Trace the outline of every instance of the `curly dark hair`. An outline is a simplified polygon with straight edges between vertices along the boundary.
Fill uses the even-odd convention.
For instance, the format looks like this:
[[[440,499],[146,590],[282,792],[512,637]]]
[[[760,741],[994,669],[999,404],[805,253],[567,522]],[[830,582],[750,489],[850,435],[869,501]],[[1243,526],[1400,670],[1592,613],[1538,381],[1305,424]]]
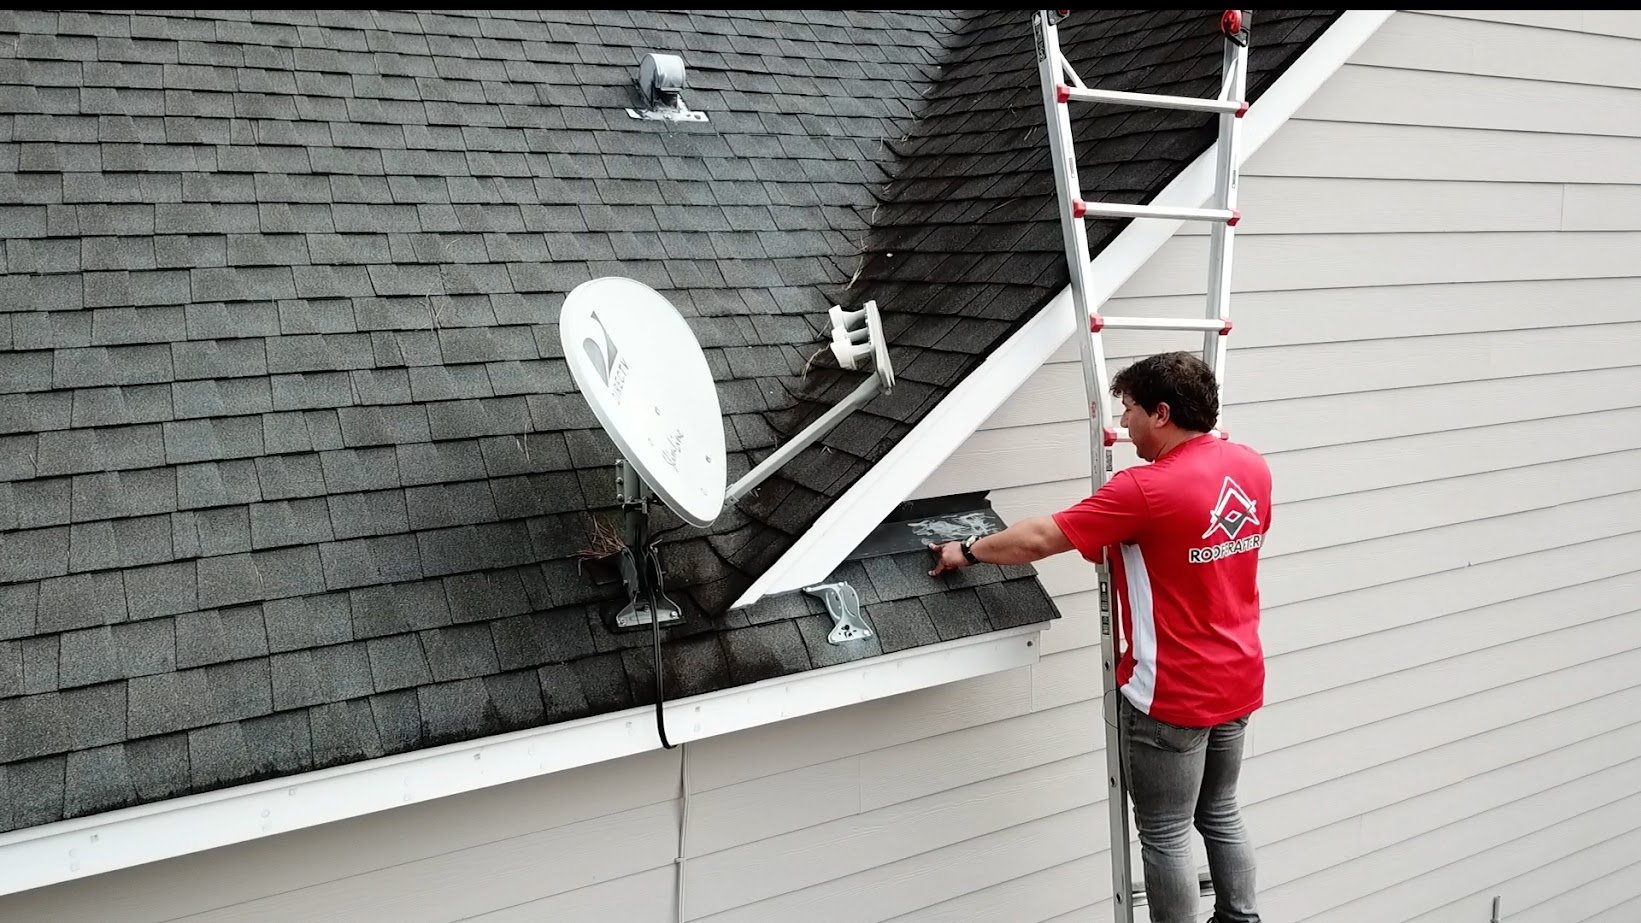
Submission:
[[[1213,373],[1199,356],[1185,352],[1170,352],[1147,357],[1125,368],[1113,378],[1111,393],[1120,399],[1124,394],[1148,413],[1154,413],[1160,404],[1165,403],[1170,407],[1172,422],[1187,431],[1208,432],[1218,421],[1219,405],[1217,382]]]

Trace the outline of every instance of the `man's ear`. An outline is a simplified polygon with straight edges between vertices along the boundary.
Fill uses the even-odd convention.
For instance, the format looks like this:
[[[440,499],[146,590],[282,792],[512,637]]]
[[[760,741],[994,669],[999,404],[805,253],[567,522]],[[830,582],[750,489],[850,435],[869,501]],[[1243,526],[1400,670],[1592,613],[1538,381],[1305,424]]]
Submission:
[[[1158,427],[1169,425],[1171,419],[1171,408],[1167,402],[1159,402],[1153,414],[1156,418]]]

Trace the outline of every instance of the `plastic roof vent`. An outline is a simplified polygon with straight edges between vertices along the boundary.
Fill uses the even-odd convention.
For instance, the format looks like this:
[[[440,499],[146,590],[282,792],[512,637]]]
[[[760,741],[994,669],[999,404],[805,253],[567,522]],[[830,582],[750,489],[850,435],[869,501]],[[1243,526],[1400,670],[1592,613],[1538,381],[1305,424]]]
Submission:
[[[630,117],[651,120],[688,121],[707,122],[707,114],[687,109],[682,98],[682,92],[687,84],[686,68],[681,57],[676,54],[645,54],[640,64],[637,86],[645,108],[640,110],[632,108],[626,110]]]

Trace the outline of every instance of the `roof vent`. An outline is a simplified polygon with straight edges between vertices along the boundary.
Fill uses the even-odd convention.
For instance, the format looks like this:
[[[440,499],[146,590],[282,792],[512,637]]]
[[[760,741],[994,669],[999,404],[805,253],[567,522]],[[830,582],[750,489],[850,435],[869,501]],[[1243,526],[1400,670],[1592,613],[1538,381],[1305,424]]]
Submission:
[[[651,53],[644,56],[640,65],[637,85],[645,106],[643,110],[627,109],[629,116],[636,119],[704,122],[708,120],[705,113],[689,110],[684,104],[681,94],[687,82],[685,64],[679,55]]]

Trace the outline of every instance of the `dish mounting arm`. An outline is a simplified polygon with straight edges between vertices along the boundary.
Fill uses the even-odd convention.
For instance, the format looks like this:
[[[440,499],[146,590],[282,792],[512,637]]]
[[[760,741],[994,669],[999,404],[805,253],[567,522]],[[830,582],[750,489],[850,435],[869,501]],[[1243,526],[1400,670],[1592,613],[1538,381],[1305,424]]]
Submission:
[[[875,373],[846,397],[730,486],[725,495],[726,503],[735,503],[795,457],[798,453],[825,435],[847,416],[881,392],[893,391],[894,377],[876,301],[867,301],[862,309],[850,312],[834,305],[828,313],[833,326],[830,347],[840,366],[851,370],[861,368],[869,361]]]

